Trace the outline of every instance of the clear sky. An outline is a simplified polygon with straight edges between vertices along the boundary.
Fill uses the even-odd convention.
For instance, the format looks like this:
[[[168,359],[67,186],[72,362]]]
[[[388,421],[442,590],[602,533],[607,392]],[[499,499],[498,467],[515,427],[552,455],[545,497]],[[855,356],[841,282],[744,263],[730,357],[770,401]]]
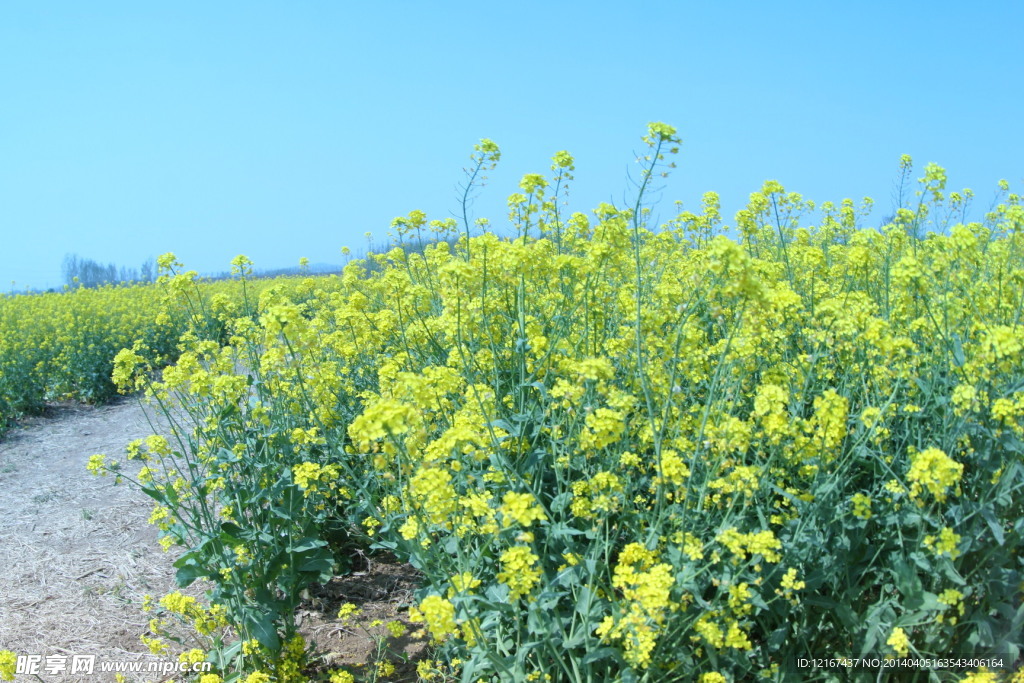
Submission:
[[[720,192],[726,224],[767,178],[817,201],[873,196],[876,222],[887,212],[901,153],[914,156],[916,178],[928,161],[948,168],[950,189],[974,188],[978,217],[987,209],[1000,178],[1024,192],[1024,54],[1022,2],[645,2],[390,2],[294,1],[140,2],[4,0],[0,5],[0,289],[59,286],[65,253],[131,267],[169,250],[201,273],[228,270],[231,257],[244,252],[261,268],[285,267],[307,256],[313,263],[342,263],[341,246],[365,250],[367,230],[382,244],[391,219],[417,208],[442,219],[458,211],[456,189],[475,143],[487,136],[500,144],[503,158],[473,210],[504,227],[506,199],[525,172],[548,172],[552,154],[565,148],[577,158],[571,210],[590,211],[601,200],[621,204],[648,121],[675,125],[684,141],[658,210],[662,220],[675,214],[674,199],[695,212],[705,190]]]

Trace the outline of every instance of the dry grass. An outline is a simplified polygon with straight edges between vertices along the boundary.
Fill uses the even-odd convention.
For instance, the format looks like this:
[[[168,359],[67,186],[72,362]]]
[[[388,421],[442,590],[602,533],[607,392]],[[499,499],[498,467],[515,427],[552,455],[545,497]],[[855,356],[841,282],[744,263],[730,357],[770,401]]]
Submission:
[[[47,416],[33,419],[9,434],[0,445],[0,563],[5,568],[0,575],[0,647],[21,654],[54,655],[97,655],[97,661],[165,662],[168,657],[152,655],[138,638],[147,631],[148,617],[140,610],[144,594],[157,596],[174,589],[173,555],[160,551],[154,529],[146,523],[152,507],[147,496],[127,485],[113,486],[113,479],[88,476],[84,466],[91,455],[102,452],[120,460],[125,443],[153,432],[139,405],[132,400],[102,407],[65,405],[52,408]],[[77,680],[71,675],[44,676],[44,680]],[[201,594],[201,586],[190,587],[190,594]],[[126,675],[127,680],[153,680],[149,678]],[[91,680],[105,680],[99,674]]]

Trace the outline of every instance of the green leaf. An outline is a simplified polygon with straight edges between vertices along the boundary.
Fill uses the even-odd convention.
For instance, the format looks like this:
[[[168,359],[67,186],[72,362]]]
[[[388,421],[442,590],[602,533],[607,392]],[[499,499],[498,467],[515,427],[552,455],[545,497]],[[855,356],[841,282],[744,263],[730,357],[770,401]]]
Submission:
[[[189,551],[183,554],[171,565],[176,568],[180,568],[188,564],[195,564],[198,557],[194,551]]]
[[[864,622],[864,631],[865,637],[859,655],[866,656],[873,652],[879,640],[880,632],[880,623],[884,617],[889,622],[895,616],[891,606],[886,602],[882,602],[883,598],[871,609]]]
[[[163,492],[166,497],[166,503],[168,507],[175,508],[179,507],[179,499],[178,494],[171,485],[168,485],[163,488]]]
[[[292,513],[288,508],[280,506],[270,506],[270,511],[275,515],[277,519],[288,521],[293,521],[293,517]]]
[[[301,539],[295,544],[288,547],[288,552],[298,553],[302,553],[317,548],[325,547],[328,543],[318,538],[306,537]]]
[[[576,590],[574,595],[575,605],[575,612],[584,618],[584,622],[589,621],[592,611],[597,603],[594,599],[594,595],[592,589],[586,585],[582,585]]]
[[[918,566],[923,572],[929,573],[934,570],[932,563],[926,555],[920,552],[912,552],[909,556],[916,566]]]
[[[561,512],[569,508],[572,498],[572,493],[568,491],[565,491],[554,497],[551,502],[550,506],[551,512]],[[558,528],[566,526],[563,522],[556,525],[551,525],[551,531],[554,532]]]
[[[837,602],[829,598],[817,595],[809,595],[804,598],[804,602],[808,604],[829,609],[834,609],[838,604]]]
[[[158,489],[150,487],[141,487],[141,491],[152,498],[161,503],[165,503],[165,497],[162,491]]]
[[[576,631],[568,638],[562,642],[562,648],[565,650],[571,650],[580,647],[585,644],[587,639],[586,634],[579,631]]]
[[[176,581],[179,587],[184,588],[192,584],[197,579],[206,577],[210,574],[198,565],[192,564],[188,564],[179,568],[176,574]]]
[[[788,623],[784,623],[783,625],[776,629],[769,635],[768,642],[769,648],[772,650],[779,650],[782,646],[788,637],[790,628]]]
[[[242,642],[243,641],[239,640],[226,647],[221,649],[215,648],[210,650],[207,656],[208,661],[212,662],[217,669],[224,670],[229,669],[241,650]]]
[[[859,653],[862,657],[869,653],[873,652],[875,646],[878,641],[878,628],[877,619],[873,621],[869,621],[865,626],[866,631],[864,641],[860,653]]]
[[[333,575],[333,558],[329,557],[325,558],[321,557],[317,557],[308,560],[299,565],[298,571],[302,573],[317,573],[317,582],[324,583],[330,580]]]
[[[966,582],[963,577],[959,574],[950,562],[945,562],[940,564],[940,567],[943,573],[949,580],[959,586],[965,586]]]
[[[928,611],[941,611],[947,606],[942,603],[940,603],[936,594],[925,590],[922,594],[922,602],[921,609]]]
[[[963,349],[962,342],[959,335],[952,335],[952,342],[953,346],[952,353],[954,362],[957,367],[963,366],[965,362],[965,355]]]
[[[276,602],[273,594],[267,586],[263,585],[259,585],[252,589],[257,602],[264,605],[270,605]]]
[[[453,535],[446,538],[442,546],[445,552],[454,557],[459,556],[459,538]]]
[[[488,426],[495,427],[503,430],[511,434],[514,430],[514,427],[507,421],[503,419],[497,419],[488,423]]]
[[[1011,432],[1003,432],[999,439],[1000,444],[1009,451],[1019,454],[1024,454],[1024,441],[1023,441]]]
[[[900,559],[893,564],[892,572],[896,580],[896,587],[906,600],[919,600],[923,589],[921,581],[913,566],[902,559]],[[910,609],[915,609],[911,605]]]
[[[585,535],[586,532],[572,527],[564,522],[557,522],[549,526],[547,536],[552,539],[557,538]]]
[[[968,638],[970,643],[984,647],[990,647],[993,643],[993,639],[992,620],[985,616],[977,616],[971,619],[967,622],[973,624],[975,627]]]
[[[591,651],[584,655],[581,660],[581,665],[585,666],[594,662],[600,661],[609,657],[613,657],[617,654],[617,650],[615,648],[607,647],[602,647]]]
[[[245,630],[262,645],[273,652],[277,652],[280,647],[280,640],[275,626],[269,615],[255,610],[250,610],[245,614],[243,622]]]
[[[1005,543],[1005,536],[1004,531],[1000,522],[996,520],[989,506],[985,506],[981,510],[982,517],[984,518],[990,529],[998,545],[1002,547]]]
[[[859,619],[855,614],[850,605],[844,604],[838,604],[834,610],[837,617],[845,628],[852,632],[856,631],[859,625]]]

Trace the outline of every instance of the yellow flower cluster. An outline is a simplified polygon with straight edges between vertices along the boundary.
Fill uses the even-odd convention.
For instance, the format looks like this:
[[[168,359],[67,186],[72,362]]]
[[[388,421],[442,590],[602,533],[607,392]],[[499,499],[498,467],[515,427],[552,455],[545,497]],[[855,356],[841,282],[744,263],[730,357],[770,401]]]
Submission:
[[[1024,295],[1024,214],[1014,194],[980,224],[936,226],[942,169],[927,169],[918,210],[904,207],[880,230],[856,229],[871,202],[817,205],[769,180],[736,217],[737,241],[723,235],[718,197],[706,194],[700,214],[684,211],[657,230],[644,203],[567,215],[561,200],[573,160],[560,152],[548,177],[529,173],[508,202],[517,237],[508,239],[413,212],[392,224],[400,240],[429,233],[431,243],[406,244],[349,264],[340,276],[264,283],[240,297],[228,286],[195,289],[189,277],[168,278],[166,316],[182,320],[172,365],[161,370],[152,343],[127,343],[111,369],[123,388],[145,387],[156,401],[179,400],[193,418],[175,443],[190,445],[191,469],[159,466],[186,456],[155,440],[129,449],[147,468],[139,480],[166,501],[154,521],[179,520],[179,508],[218,498],[212,536],[287,540],[275,553],[253,544],[243,563],[231,538],[221,583],[244,582],[288,548],[304,548],[310,557],[263,574],[271,583],[303,566],[329,573],[362,532],[424,572],[418,605],[410,612],[450,654],[496,664],[486,675],[531,680],[564,676],[543,647],[556,642],[584,678],[669,676],[745,681],[789,654],[785,630],[799,623],[822,644],[887,641],[892,653],[930,650],[965,633],[966,618],[950,630],[954,609],[1001,614],[1018,598],[994,587],[957,586],[964,594],[940,593],[965,562],[983,557],[1014,577],[1019,503],[1024,361],[1018,318]],[[676,131],[653,123],[641,158],[643,182],[667,168]],[[488,140],[475,151],[473,173],[494,165],[498,148]],[[896,575],[899,589],[856,587],[844,567],[858,561],[856,580],[885,586]],[[840,593],[851,603],[827,618],[820,611]],[[949,503],[951,497],[979,506],[971,516]],[[207,313],[203,319],[182,303],[192,295]],[[896,616],[882,626],[868,612]],[[911,634],[889,626],[915,623]]]
[[[597,635],[607,641],[620,640],[624,642],[624,657],[633,667],[646,668],[651,662],[651,654],[656,644],[659,629],[665,624],[666,614],[673,608],[670,604],[670,592],[674,582],[671,565],[657,562],[656,554],[637,543],[631,543],[624,548],[615,567],[612,584],[621,594],[624,603],[618,616],[606,616],[596,631]]]
[[[528,546],[515,546],[503,552],[501,558],[502,571],[495,576],[498,581],[508,586],[510,590],[509,599],[514,600],[522,596],[528,595],[534,587],[539,583],[541,574],[536,565],[540,558],[532,552]]]
[[[573,515],[581,519],[587,519],[599,515],[605,515],[617,511],[622,505],[622,492],[624,488],[620,477],[612,472],[603,471],[595,473],[589,480],[580,480],[572,483],[572,493],[573,497],[571,508]]]
[[[852,514],[857,517],[866,520],[872,517],[871,507],[872,502],[870,497],[862,493],[856,493],[850,498],[853,506]]]
[[[924,541],[924,545],[938,555],[948,555],[951,559],[955,559],[961,554],[958,549],[958,545],[961,539],[960,535],[955,533],[950,527],[944,527],[937,537],[930,535],[925,536]]]
[[[459,635],[459,630],[455,618],[455,608],[450,601],[437,595],[430,595],[423,599],[417,607],[410,608],[409,613],[410,620],[414,623],[425,623],[435,644],[441,642],[450,635]]]
[[[892,631],[890,636],[886,642],[900,657],[905,657],[907,654],[911,645],[910,641],[905,632],[901,627],[895,627]]]
[[[923,490],[927,489],[937,501],[945,501],[948,488],[955,486],[960,479],[963,471],[963,465],[955,461],[939,448],[929,448],[912,455],[910,460],[911,464],[906,476],[911,483],[910,492],[912,497],[916,498],[920,496]]]
[[[729,528],[720,533],[715,539],[729,550],[733,556],[733,562],[738,563],[743,560],[747,559],[748,555],[762,555],[767,562],[777,562],[782,558],[778,551],[782,548],[781,542],[777,539],[771,530],[765,530],[753,533],[742,533],[734,528]]]
[[[336,489],[340,471],[336,465],[320,465],[316,463],[306,462],[293,466],[292,472],[296,485],[303,489],[306,496],[319,490],[320,485],[326,486],[330,490]]]
[[[7,681],[13,681],[16,672],[17,656],[11,651],[3,649],[0,653],[0,680]]]
[[[504,494],[500,509],[504,527],[508,527],[515,523],[525,528],[529,527],[536,521],[545,521],[547,517],[532,494],[509,491]]]

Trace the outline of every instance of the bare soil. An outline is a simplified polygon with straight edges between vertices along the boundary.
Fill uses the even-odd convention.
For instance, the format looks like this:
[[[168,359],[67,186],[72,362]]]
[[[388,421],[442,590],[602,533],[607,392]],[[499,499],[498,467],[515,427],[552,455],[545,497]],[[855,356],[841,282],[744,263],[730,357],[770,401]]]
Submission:
[[[176,589],[172,564],[180,550],[161,551],[155,529],[147,523],[154,502],[126,481],[115,487],[113,477],[94,477],[85,470],[90,456],[99,453],[123,462],[124,445],[134,439],[168,431],[136,399],[123,399],[107,406],[55,405],[44,416],[27,420],[0,440],[0,650],[46,657],[96,655],[94,675],[64,673],[16,676],[15,680],[72,681],[114,681],[114,673],[99,673],[100,662],[172,662],[184,648],[173,643],[170,653],[153,656],[139,638],[147,634],[150,615],[141,610],[145,594],[157,598]],[[386,558],[366,559],[359,572],[310,590],[310,599],[299,613],[300,629],[321,655],[322,667],[373,667],[384,626],[373,623],[403,619],[417,581],[416,571]],[[426,652],[422,641],[411,636],[387,639],[397,671],[387,680],[415,680],[414,662]],[[166,681],[189,680],[165,675],[126,672],[125,681]],[[347,602],[357,604],[362,614],[345,622],[336,619],[339,606]],[[197,583],[182,591],[200,598],[205,587]]]

